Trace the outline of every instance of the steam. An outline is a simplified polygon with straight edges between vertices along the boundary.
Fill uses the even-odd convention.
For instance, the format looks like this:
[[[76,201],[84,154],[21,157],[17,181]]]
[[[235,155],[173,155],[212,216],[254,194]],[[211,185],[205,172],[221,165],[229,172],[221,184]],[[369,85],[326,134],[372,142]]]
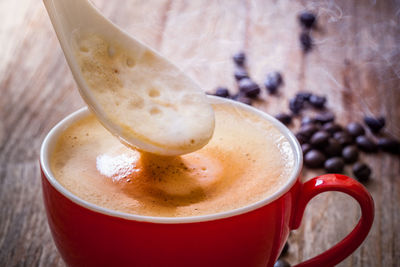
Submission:
[[[400,78],[400,0],[395,0],[392,10],[388,10],[388,4],[382,1],[371,0],[363,1],[344,1],[329,0],[295,1],[218,0],[208,1],[205,6],[204,1],[178,2],[173,0],[162,35],[163,41],[158,50],[199,82],[207,92],[220,85],[226,86],[235,92],[236,84],[232,76],[233,66],[231,59],[232,54],[245,48],[249,59],[250,74],[256,82],[263,82],[266,72],[280,69],[287,80],[287,91],[300,89],[321,90],[320,85],[325,90],[346,90],[342,74],[337,70],[344,70],[347,61],[351,63],[350,69],[367,82],[371,79],[380,88],[387,86],[398,95],[400,88],[393,86]],[[310,10],[317,14],[319,27],[312,34],[316,47],[309,57],[313,63],[307,64],[306,80],[311,80],[311,75],[322,76],[320,80],[329,83],[322,85],[309,83],[309,88],[294,88],[298,68],[293,66],[297,61],[300,67],[298,36],[300,29],[296,17],[301,10]],[[363,102],[363,109],[356,112],[372,115],[385,110],[383,105],[377,105],[383,110],[376,110],[374,96],[361,96],[360,90],[355,89],[351,92]],[[138,26],[158,30],[157,15],[150,18],[138,20],[145,21],[145,25],[136,24],[138,28],[130,30],[133,34],[146,32]],[[391,107],[396,99],[385,99],[385,96],[379,96],[380,101],[391,101]],[[284,73],[289,66],[293,70]],[[160,33],[149,31],[151,35]],[[394,115],[393,120],[400,119]],[[307,73],[312,69],[312,74]],[[399,133],[399,129],[394,130]]]

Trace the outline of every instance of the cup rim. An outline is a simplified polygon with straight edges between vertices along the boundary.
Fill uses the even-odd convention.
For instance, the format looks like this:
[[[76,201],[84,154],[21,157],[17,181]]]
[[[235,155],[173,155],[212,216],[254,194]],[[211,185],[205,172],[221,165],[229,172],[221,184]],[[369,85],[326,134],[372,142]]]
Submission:
[[[230,210],[217,213],[203,215],[182,217],[165,217],[138,215],[113,210],[99,206],[77,197],[61,185],[55,178],[50,168],[49,157],[59,134],[69,127],[72,123],[86,115],[90,112],[88,108],[84,107],[70,114],[57,123],[47,134],[42,143],[40,150],[40,166],[43,173],[48,182],[61,194],[73,202],[83,207],[93,211],[113,217],[123,218],[129,220],[145,222],[169,224],[190,223],[209,221],[231,217],[246,213],[257,209],[267,205],[280,197],[290,190],[297,180],[300,174],[303,163],[303,157],[300,145],[293,133],[288,128],[275,118],[268,114],[248,105],[228,99],[212,96],[207,96],[211,104],[228,103],[238,106],[256,114],[269,121],[286,137],[289,142],[294,155],[294,166],[288,180],[277,191],[265,198],[245,206]]]

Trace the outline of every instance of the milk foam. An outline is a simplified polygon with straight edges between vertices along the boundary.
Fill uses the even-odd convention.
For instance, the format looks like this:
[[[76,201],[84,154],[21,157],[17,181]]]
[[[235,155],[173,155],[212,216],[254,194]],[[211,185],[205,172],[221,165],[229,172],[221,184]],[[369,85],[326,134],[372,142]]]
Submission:
[[[98,115],[118,127],[118,134],[127,142],[133,145],[147,144],[147,147],[138,147],[144,150],[156,153],[172,155],[188,153],[198,149],[205,145],[211,137],[214,129],[214,116],[212,108],[207,102],[205,94],[191,80],[175,67],[163,60],[152,51],[133,47],[125,47],[113,40],[106,40],[100,36],[91,34],[77,35],[75,46],[76,55],[80,68],[90,92],[97,104]],[[151,150],[147,150],[151,146]]]
[[[51,158],[51,168],[56,178],[65,188],[84,200],[109,209],[135,214],[155,216],[192,216],[216,213],[245,206],[260,200],[274,193],[286,183],[294,165],[294,156],[289,142],[273,124],[248,111],[226,104],[215,104],[214,108],[216,116],[216,125],[214,135],[208,144],[198,151],[177,157],[163,157],[139,152],[126,147],[100,125],[92,114],[69,127],[60,137]]]

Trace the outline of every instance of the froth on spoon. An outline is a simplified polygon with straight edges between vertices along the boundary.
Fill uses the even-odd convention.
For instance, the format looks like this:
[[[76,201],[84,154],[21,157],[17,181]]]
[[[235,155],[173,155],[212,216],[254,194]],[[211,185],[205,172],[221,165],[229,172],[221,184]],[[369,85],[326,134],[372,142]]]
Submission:
[[[205,94],[196,83],[187,76],[177,67],[146,45],[124,32],[106,18],[87,0],[43,0],[81,95],[89,107],[103,125],[125,144],[150,153],[169,156],[185,154],[199,149],[209,142],[214,130],[214,112]]]

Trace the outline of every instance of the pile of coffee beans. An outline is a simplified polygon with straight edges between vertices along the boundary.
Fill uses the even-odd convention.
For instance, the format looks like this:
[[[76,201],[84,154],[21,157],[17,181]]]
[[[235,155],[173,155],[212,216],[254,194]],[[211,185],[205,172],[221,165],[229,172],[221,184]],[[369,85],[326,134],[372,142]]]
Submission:
[[[218,87],[213,95],[215,95],[220,97],[229,98],[246,104],[251,105],[253,100],[258,98],[261,92],[261,88],[255,81],[251,79],[249,74],[246,68],[246,57],[245,53],[241,51],[233,55],[233,61],[235,65],[235,69],[233,74],[236,81],[237,81],[238,93],[231,95],[227,87]],[[266,78],[264,84],[267,92],[272,95],[277,93],[279,87],[281,87],[283,83],[283,78],[280,72],[274,71],[266,74]]]
[[[368,180],[372,172],[370,167],[364,163],[358,162],[360,152],[369,153],[376,153],[380,151],[388,152],[394,154],[400,154],[400,142],[392,138],[380,136],[375,136],[380,133],[386,122],[384,117],[377,117],[367,116],[363,119],[364,124],[359,122],[352,122],[346,125],[343,125],[335,121],[335,114],[326,108],[327,98],[324,96],[305,91],[300,91],[293,98],[289,100],[289,112],[285,113],[279,113],[275,117],[284,124],[290,126],[295,118],[301,120],[299,129],[295,131],[295,135],[301,145],[304,157],[304,163],[306,167],[313,169],[324,168],[327,173],[342,173],[346,164],[354,164],[353,169],[353,174],[359,181],[364,182]],[[246,56],[244,52],[238,52],[233,57],[233,61],[235,65],[234,75],[238,85],[238,93],[231,96],[228,89],[224,87],[218,87],[213,95],[221,97],[230,98],[246,104],[251,105],[253,100],[257,98],[261,92],[259,85],[251,79],[246,69]],[[265,84],[266,92],[273,95],[283,83],[282,73],[276,72],[267,73]],[[305,22],[307,19],[312,20],[310,15],[306,15],[302,13],[299,17],[299,21],[304,21],[304,27],[310,29],[311,22]],[[317,113],[313,116],[303,116],[303,112],[310,109]]]
[[[386,123],[385,117],[364,116],[363,122],[354,122],[344,125],[335,120],[335,114],[326,108],[327,100],[326,96],[310,93],[312,92],[300,91],[289,102],[289,112],[281,112],[274,117],[287,126],[292,125],[294,120],[300,120],[300,127],[295,131],[295,135],[300,144],[304,157],[305,166],[312,169],[323,168],[329,173],[343,173],[345,165],[353,164],[352,171],[357,180],[364,182],[368,181],[372,172],[371,168],[365,163],[359,161],[360,153],[376,153],[380,151],[400,155],[400,141],[390,137],[384,136],[381,133]],[[255,81],[251,79],[246,67],[246,56],[244,52],[239,52],[232,56],[235,67],[233,75],[237,82],[238,94],[231,95],[227,87],[218,87],[213,95],[239,101],[246,104],[251,105],[253,100],[258,98],[261,92],[261,88]],[[317,21],[316,15],[308,11],[303,11],[297,16],[301,27],[300,40],[301,48],[305,54],[313,48],[313,41],[311,36],[312,30],[316,29]],[[279,89],[283,84],[283,78],[280,72],[275,71],[267,73],[264,83],[266,92],[271,95],[276,95]],[[280,256],[274,267],[290,267],[289,263],[282,259],[287,253],[290,245],[286,243]],[[308,110],[313,110],[314,116],[302,114]]]
[[[307,116],[302,117],[300,127],[295,135],[301,145],[304,157],[304,164],[309,168],[324,168],[327,173],[342,173],[346,164],[351,164],[355,163],[353,167],[353,174],[359,181],[364,182],[368,180],[372,172],[370,167],[366,164],[358,161],[360,152],[371,153],[376,153],[380,150],[394,154],[400,154],[400,141],[391,138],[374,136],[385,126],[385,119],[382,117],[377,118],[371,117],[365,117],[364,122],[369,128],[368,132],[364,125],[358,122],[353,122],[344,126],[339,123],[335,122],[335,116],[332,111],[328,111],[325,106],[326,98],[309,93],[299,92],[294,98],[289,101],[289,108],[293,114],[285,114],[289,117],[287,118],[280,113],[275,118],[286,124],[291,121],[293,116],[299,115],[308,102],[315,108],[320,111],[313,117]],[[297,103],[297,109],[293,109],[293,103]],[[311,103],[311,99],[314,99],[314,103]]]

